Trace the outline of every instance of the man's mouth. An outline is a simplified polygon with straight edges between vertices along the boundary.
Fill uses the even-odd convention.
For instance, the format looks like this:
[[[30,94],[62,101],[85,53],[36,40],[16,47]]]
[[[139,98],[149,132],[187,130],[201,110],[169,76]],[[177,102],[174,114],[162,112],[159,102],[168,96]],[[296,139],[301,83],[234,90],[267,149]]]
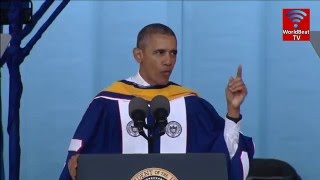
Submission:
[[[162,71],[162,75],[163,74],[167,76],[170,76],[171,72],[172,71]]]

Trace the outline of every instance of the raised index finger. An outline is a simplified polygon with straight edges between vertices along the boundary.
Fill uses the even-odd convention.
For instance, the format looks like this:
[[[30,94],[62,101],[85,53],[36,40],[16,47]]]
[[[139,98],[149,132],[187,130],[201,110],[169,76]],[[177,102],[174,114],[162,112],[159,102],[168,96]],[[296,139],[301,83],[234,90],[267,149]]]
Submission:
[[[240,77],[241,79],[242,75],[242,65],[239,65],[238,68],[237,73],[237,77]]]

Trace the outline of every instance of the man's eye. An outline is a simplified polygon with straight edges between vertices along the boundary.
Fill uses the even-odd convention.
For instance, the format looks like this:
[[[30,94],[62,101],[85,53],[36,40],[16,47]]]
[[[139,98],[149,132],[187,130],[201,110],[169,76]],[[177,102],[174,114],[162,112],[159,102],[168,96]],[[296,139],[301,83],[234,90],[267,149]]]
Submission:
[[[173,51],[172,53],[171,51],[171,54],[176,56],[177,55],[177,51]]]
[[[156,51],[156,54],[163,55],[165,52],[166,51]]]

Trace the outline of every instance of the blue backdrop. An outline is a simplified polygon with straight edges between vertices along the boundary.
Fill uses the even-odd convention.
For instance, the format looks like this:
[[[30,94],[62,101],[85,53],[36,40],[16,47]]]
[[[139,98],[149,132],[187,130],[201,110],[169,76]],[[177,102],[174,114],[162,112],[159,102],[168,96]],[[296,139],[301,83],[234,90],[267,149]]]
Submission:
[[[320,148],[318,127],[320,126],[320,112],[317,108],[320,97],[320,86],[318,82],[320,75],[320,60],[309,42],[282,42],[282,8],[311,8],[311,31],[320,30],[318,3],[309,1],[280,2],[236,1],[158,1],[151,2],[139,1],[72,1],[42,37],[22,66],[22,78],[24,85],[21,107],[21,179],[26,180],[49,179],[57,179],[63,167],[69,142],[85,110],[94,95],[114,81],[125,78],[137,72],[138,67],[132,56],[132,49],[135,45],[137,32],[145,25],[156,21],[169,25],[176,32],[178,40],[178,60],[172,79],[176,82],[196,90],[213,104],[223,117],[226,112],[224,89],[230,76],[235,75],[238,64],[243,64],[243,74],[249,93],[242,107],[243,120],[242,131],[255,139],[257,157],[278,158],[286,161],[294,166],[303,179],[315,179],[320,176],[320,160],[317,155]],[[7,127],[8,91],[8,72],[5,65],[2,69],[2,86],[4,127]],[[5,163],[8,165],[8,138],[5,133]],[[34,9],[40,7],[41,1],[34,1]],[[8,166],[5,166],[6,170],[8,176]]]

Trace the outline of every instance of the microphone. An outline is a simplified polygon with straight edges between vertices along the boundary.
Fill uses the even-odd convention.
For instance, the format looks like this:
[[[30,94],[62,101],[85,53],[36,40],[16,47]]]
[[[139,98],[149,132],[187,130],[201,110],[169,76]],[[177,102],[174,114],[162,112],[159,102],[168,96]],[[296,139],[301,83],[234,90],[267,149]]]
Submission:
[[[148,106],[148,102],[145,100],[139,97],[136,97],[132,99],[129,104],[129,115],[132,120],[133,120],[134,124],[134,125],[138,130],[139,134],[146,138],[147,140],[147,137],[143,129],[143,128],[146,124],[145,121],[146,115],[147,117]]]
[[[156,126],[159,127],[160,132],[160,136],[164,134],[165,134],[165,128],[168,123],[167,120],[168,115],[169,117],[170,111],[170,105],[169,101],[165,96],[159,95],[153,98],[150,103],[150,106],[152,114],[156,121]]]

